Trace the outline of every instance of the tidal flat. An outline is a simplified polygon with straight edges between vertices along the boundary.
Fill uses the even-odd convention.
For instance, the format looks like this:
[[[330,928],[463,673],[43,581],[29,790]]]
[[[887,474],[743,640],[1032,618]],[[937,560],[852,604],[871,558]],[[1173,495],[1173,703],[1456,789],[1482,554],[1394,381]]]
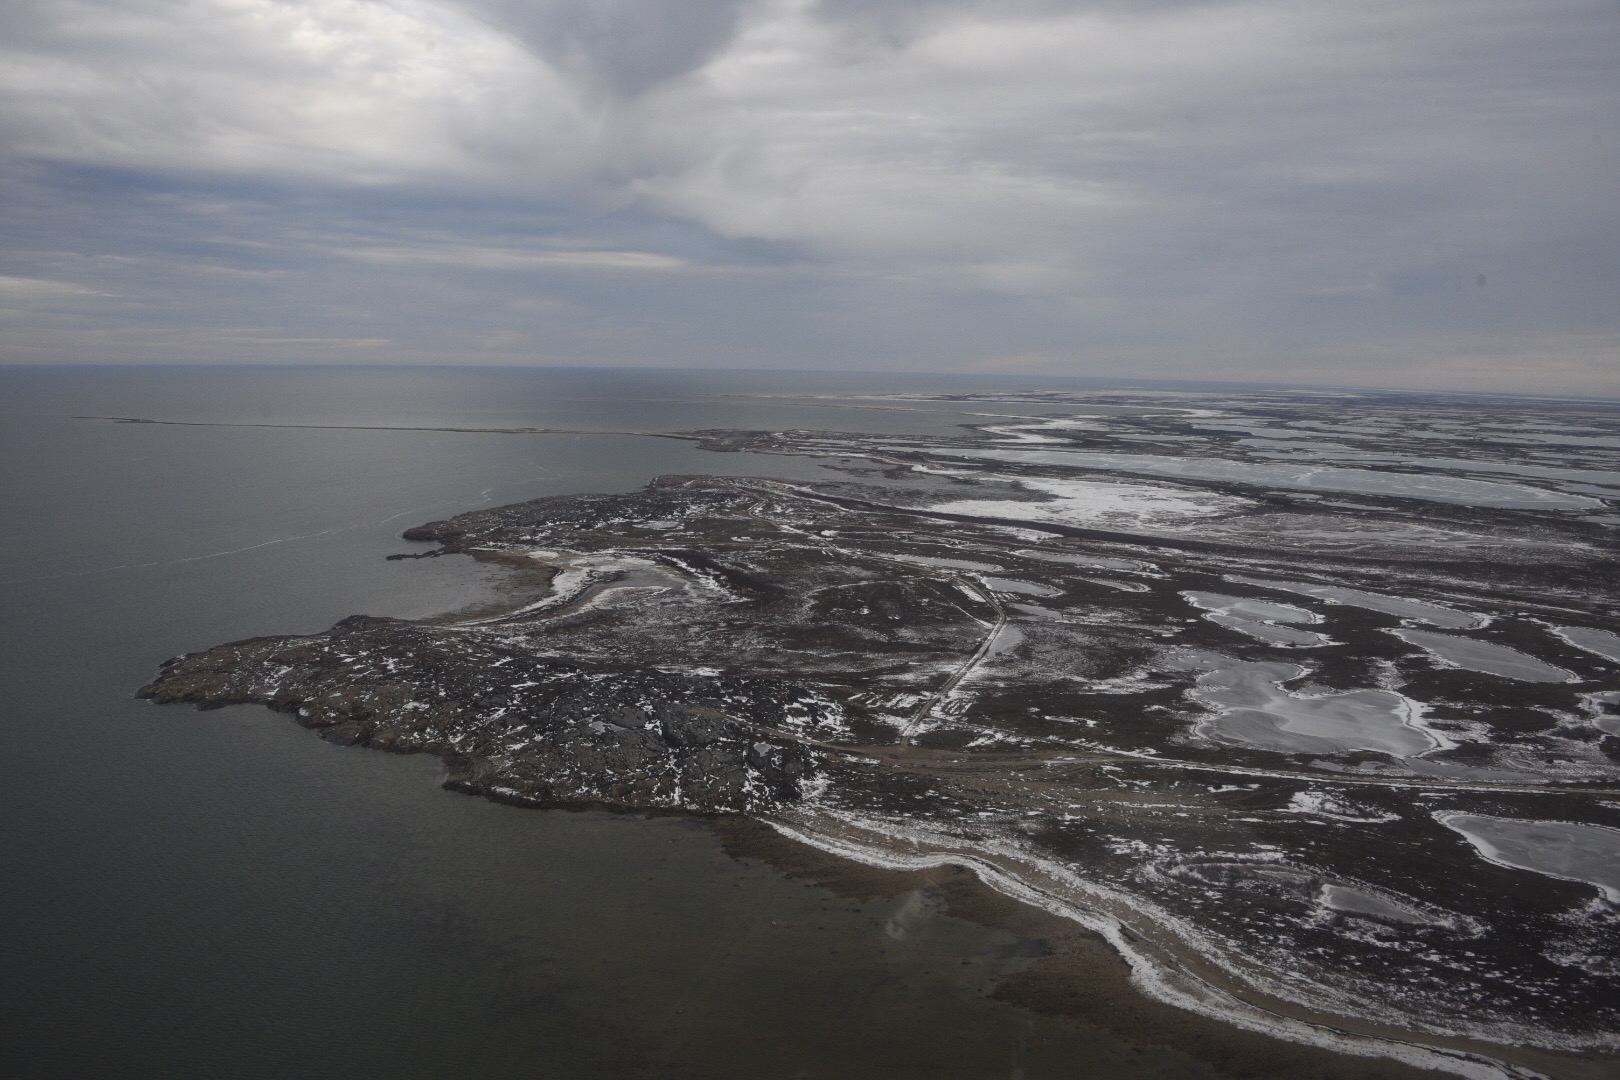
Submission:
[[[747,452],[815,462],[814,478],[672,473],[635,492],[557,495],[458,515],[407,529],[410,557],[470,557],[502,573],[501,597],[475,609],[422,620],[353,616],[324,632],[247,639],[171,659],[140,694],[158,702],[269,705],[335,741],[442,758],[449,787],[518,805],[704,815],[729,824],[732,844],[807,876],[927,874],[946,903],[1058,945],[996,992],[1057,1013],[1110,965],[1140,1004],[1131,1020],[1094,1004],[1081,1018],[1184,1053],[1221,1041],[1187,1029],[1208,1022],[1251,1043],[1205,1055],[1223,1070],[1249,1060],[1279,1076],[1301,1067],[1289,1052],[1324,1054],[1343,1075],[1434,1069],[1465,1075],[1605,1076],[1620,1056],[1620,914],[1613,897],[1620,836],[1620,738],[1613,733],[1620,667],[1606,651],[1620,610],[1615,540],[1620,493],[1590,479],[1617,464],[1590,437],[1620,433],[1620,411],[1604,405],[1352,394],[1102,391],[840,397],[844,405],[903,412],[949,405],[979,418],[936,432],[717,429],[638,431],[721,455]],[[1535,445],[1490,436],[1520,426],[1541,433]]]

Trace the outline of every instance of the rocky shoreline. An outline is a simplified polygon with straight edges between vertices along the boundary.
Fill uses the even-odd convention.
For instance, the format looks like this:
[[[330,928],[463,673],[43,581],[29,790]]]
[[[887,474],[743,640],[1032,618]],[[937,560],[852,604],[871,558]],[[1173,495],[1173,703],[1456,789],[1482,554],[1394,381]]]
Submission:
[[[801,744],[736,716],[769,717],[796,689],[761,680],[713,680],[653,671],[591,670],[468,636],[447,639],[438,629],[395,620],[358,616],[343,620],[322,636],[250,639],[169,661],[138,695],[158,703],[188,702],[203,708],[256,703],[286,714],[338,744],[438,755],[448,767],[447,787],[518,804],[635,810],[680,809],[701,812],[760,812],[798,796],[799,786],[815,774],[814,754]],[[356,663],[356,657],[386,658],[376,666]]]

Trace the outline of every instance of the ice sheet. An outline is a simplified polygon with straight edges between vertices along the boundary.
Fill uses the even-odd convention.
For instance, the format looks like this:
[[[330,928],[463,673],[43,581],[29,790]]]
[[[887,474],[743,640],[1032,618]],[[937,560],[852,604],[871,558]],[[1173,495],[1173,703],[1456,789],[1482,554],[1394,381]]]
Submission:
[[[1332,644],[1332,639],[1322,634],[1293,627],[1257,621],[1235,616],[1212,613],[1204,617],[1210,621],[1271,644],[1288,647],[1316,647]]]
[[[988,576],[982,579],[988,587],[997,592],[1018,594],[1037,597],[1052,597],[1062,595],[1063,590],[1042,584],[1016,579]]]
[[[1485,859],[1496,864],[1597,886],[1609,903],[1620,903],[1620,830],[1593,825],[1556,821],[1538,821],[1441,811],[1434,816],[1442,825],[1462,835]]]
[[[1054,552],[1025,548],[1017,550],[1014,554],[1043,561],[1056,562],[1092,568],[1134,573],[1159,573],[1158,568],[1152,564],[1140,560],[1062,552]]]
[[[1207,611],[1253,620],[1288,623],[1316,623],[1321,621],[1320,617],[1311,611],[1292,605],[1256,599],[1202,591],[1187,591],[1180,594],[1190,603]]]
[[[1429,925],[1442,921],[1413,907],[1369,890],[1331,883],[1323,886],[1318,900],[1324,907],[1337,912],[1367,916],[1383,920],[1408,924]]]
[[[1481,617],[1440,605],[1408,598],[1392,596],[1345,587],[1302,582],[1259,579],[1230,574],[1227,580],[1283,591],[1293,592],[1337,604],[1358,607],[1449,629],[1472,629],[1484,623]]]
[[[1209,592],[1187,591],[1180,594],[1190,603],[1206,612],[1204,619],[1275,645],[1291,647],[1314,647],[1332,644],[1331,639],[1318,633],[1278,624],[1319,622],[1320,618],[1313,612],[1291,605]]]
[[[1600,509],[1604,504],[1600,500],[1534,486],[1430,474],[1416,474],[1313,464],[1264,463],[1205,457],[1181,457],[1077,451],[1007,449],[933,449],[932,453],[955,457],[1092,469],[1194,479],[1234,482],[1274,488],[1315,490],[1416,499],[1491,508],[1559,510]]]
[[[1424,650],[1448,665],[1527,682],[1563,682],[1574,680],[1571,673],[1512,648],[1487,641],[1424,630],[1403,629],[1390,632],[1403,640]]]
[[[1561,626],[1553,630],[1559,637],[1573,646],[1615,662],[1620,663],[1620,634],[1596,628]]]
[[[1123,482],[1000,476],[983,479],[998,480],[1050,496],[1044,501],[1004,500],[955,500],[930,507],[935,511],[969,516],[1056,523],[1095,528],[1126,528],[1153,525],[1165,526],[1232,512],[1249,505],[1247,501],[1222,495],[1158,485]]]
[[[933,568],[952,569],[987,572],[1003,570],[1002,566],[983,562],[961,559],[922,556],[909,554],[896,553],[886,556],[891,560],[909,563]]]
[[[1215,713],[1198,722],[1195,731],[1216,741],[1292,753],[1335,754],[1359,751],[1381,752],[1404,759],[1441,747],[1441,741],[1420,724],[1421,705],[1392,691],[1365,689],[1308,695],[1289,692],[1281,685],[1304,674],[1304,669],[1292,664],[1269,662],[1237,662],[1224,657],[1205,657],[1206,661],[1218,661],[1222,665],[1200,677],[1190,695]]]

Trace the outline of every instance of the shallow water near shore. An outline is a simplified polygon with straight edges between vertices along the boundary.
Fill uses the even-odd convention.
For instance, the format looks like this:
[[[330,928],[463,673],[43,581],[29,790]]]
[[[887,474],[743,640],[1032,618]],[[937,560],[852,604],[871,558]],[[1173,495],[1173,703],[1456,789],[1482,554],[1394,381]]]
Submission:
[[[0,542],[0,711],[11,768],[0,802],[7,884],[0,897],[9,940],[0,988],[6,1023],[0,1054],[17,1076],[788,1076],[1201,1076],[1203,1068],[1173,1052],[1136,1053],[1122,1041],[984,998],[990,980],[1026,961],[1030,943],[939,914],[923,894],[857,903],[727,856],[711,833],[693,820],[519,810],[440,790],[438,762],[334,747],[265,709],[161,710],[131,698],[163,658],[237,637],[316,631],[351,613],[419,617],[491,598],[498,571],[457,558],[387,562],[404,527],[478,507],[567,492],[632,490],[661,472],[809,476],[817,467],[798,457],[705,453],[686,444],[624,435],[502,435],[436,431],[193,427],[73,421],[78,413],[207,422],[444,427],[544,426],[619,431],[733,427],[822,427],[913,434],[963,422],[950,407],[881,412],[726,399],[743,385],[757,393],[867,390],[849,380],[567,372],[113,369],[86,371],[0,370],[6,528]]]

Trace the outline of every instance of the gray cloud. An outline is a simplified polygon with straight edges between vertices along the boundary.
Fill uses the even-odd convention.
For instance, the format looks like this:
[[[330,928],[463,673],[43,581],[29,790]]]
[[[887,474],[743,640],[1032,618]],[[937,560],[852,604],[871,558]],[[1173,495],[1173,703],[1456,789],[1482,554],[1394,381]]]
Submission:
[[[545,59],[619,94],[632,95],[689,72],[710,59],[731,41],[744,0],[660,0],[654,4],[638,0],[468,0],[468,6],[495,26],[512,33]]]
[[[1359,5],[1301,6],[1281,1],[690,0],[683,3],[317,0],[21,0],[0,10],[0,284],[1,360],[305,359],[406,358],[836,367],[986,368],[1620,392],[1616,176],[1620,174],[1620,14],[1608,0],[1373,0]]]

